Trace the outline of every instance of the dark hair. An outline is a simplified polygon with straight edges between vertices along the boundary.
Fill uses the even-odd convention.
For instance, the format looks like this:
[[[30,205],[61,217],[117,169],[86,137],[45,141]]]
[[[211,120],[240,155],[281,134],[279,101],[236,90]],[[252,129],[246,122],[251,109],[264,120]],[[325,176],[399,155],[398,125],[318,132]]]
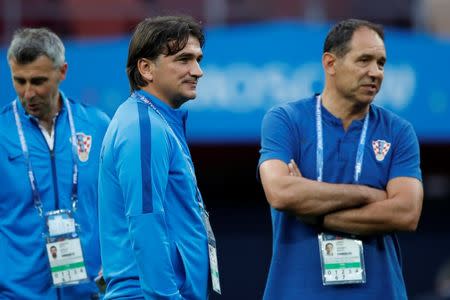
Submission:
[[[177,53],[185,47],[189,38],[191,35],[198,39],[201,47],[203,47],[205,40],[203,29],[200,23],[196,21],[191,17],[187,16],[159,16],[161,17],[148,18],[138,24],[134,32],[129,45],[128,57],[126,70],[130,85],[132,91],[140,89],[140,87],[146,86],[147,82],[143,79],[137,67],[138,59],[145,58],[152,60],[157,58],[160,54],[173,55]]]
[[[350,51],[349,44],[353,35],[355,31],[362,27],[366,27],[376,32],[384,42],[384,31],[382,26],[365,20],[353,19],[348,19],[342,21],[338,23],[329,31],[324,43],[323,53],[328,52],[333,53],[340,58]]]
[[[24,28],[16,31],[15,32],[7,53],[7,57],[8,61],[13,58],[20,64],[27,64],[35,61],[39,56],[46,55],[53,63],[54,67],[61,67],[65,62],[65,48],[60,38],[50,30],[46,28]]]

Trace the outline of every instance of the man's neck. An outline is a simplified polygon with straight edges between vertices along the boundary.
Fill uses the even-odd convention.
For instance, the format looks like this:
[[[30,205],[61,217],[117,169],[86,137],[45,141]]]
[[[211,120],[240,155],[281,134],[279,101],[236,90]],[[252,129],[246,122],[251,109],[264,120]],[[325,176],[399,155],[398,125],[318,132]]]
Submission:
[[[54,121],[54,117],[53,116],[50,120],[46,119],[39,119],[39,123],[51,136]]]
[[[369,109],[369,105],[362,105],[343,98],[335,94],[328,91],[324,90],[321,96],[322,104],[329,112],[342,121],[345,130],[347,130],[353,120],[360,120],[365,116]]]
[[[59,95],[58,94],[58,99],[55,106],[53,106],[49,113],[45,116],[41,118],[39,118],[39,123],[51,136],[54,121],[62,106],[61,101],[62,101]]]
[[[183,103],[187,101],[178,101],[175,99],[167,99],[161,95],[158,91],[159,90],[154,89],[149,83],[147,86],[140,88],[143,90],[159,99],[161,101],[165,103],[169,106],[174,109],[176,109],[180,108]]]

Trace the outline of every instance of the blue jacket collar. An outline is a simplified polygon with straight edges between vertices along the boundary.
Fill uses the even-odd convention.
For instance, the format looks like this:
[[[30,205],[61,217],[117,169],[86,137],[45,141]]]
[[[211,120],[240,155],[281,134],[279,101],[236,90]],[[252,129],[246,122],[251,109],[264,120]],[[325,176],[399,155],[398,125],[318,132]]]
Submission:
[[[186,109],[178,108],[180,109],[175,109],[171,107],[166,103],[159,99],[153,95],[143,90],[139,90],[134,92],[139,94],[150,100],[154,105],[166,119],[168,123],[175,124],[181,126],[185,129],[185,124],[187,119],[188,113]]]

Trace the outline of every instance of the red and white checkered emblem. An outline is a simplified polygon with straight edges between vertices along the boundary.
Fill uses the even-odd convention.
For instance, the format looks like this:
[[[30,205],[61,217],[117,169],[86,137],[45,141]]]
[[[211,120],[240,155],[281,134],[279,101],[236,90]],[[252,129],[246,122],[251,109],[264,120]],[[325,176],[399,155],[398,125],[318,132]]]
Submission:
[[[89,158],[89,154],[91,149],[92,141],[92,137],[91,135],[87,135],[81,132],[76,133],[77,151],[78,157],[81,162],[86,162]]]
[[[376,161],[383,161],[388,152],[390,148],[391,144],[384,140],[375,140],[377,141],[372,141],[372,144],[376,159],[378,160]]]

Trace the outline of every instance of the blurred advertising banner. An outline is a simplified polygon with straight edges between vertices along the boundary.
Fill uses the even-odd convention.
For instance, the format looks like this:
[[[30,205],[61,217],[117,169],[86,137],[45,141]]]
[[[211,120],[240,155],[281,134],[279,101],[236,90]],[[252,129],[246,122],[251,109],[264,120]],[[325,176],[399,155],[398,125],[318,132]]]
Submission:
[[[201,64],[204,74],[198,85],[198,97],[185,106],[189,109],[188,138],[193,143],[255,143],[259,141],[261,120],[265,112],[275,104],[311,96],[315,92],[320,92],[323,85],[323,74],[321,62],[323,42],[330,26],[323,25],[308,25],[291,22],[278,22],[207,29],[203,60]],[[387,28],[385,34],[387,57],[384,82],[375,103],[393,111],[411,122],[422,142],[450,142],[450,81],[447,74],[450,64],[450,41],[439,40],[430,36]],[[99,107],[112,116],[118,106],[130,94],[125,69],[129,37],[66,41],[66,57],[69,64],[68,76],[62,87],[68,96]],[[1,50],[0,76],[1,80],[1,106],[15,98],[6,58],[5,44]]]

